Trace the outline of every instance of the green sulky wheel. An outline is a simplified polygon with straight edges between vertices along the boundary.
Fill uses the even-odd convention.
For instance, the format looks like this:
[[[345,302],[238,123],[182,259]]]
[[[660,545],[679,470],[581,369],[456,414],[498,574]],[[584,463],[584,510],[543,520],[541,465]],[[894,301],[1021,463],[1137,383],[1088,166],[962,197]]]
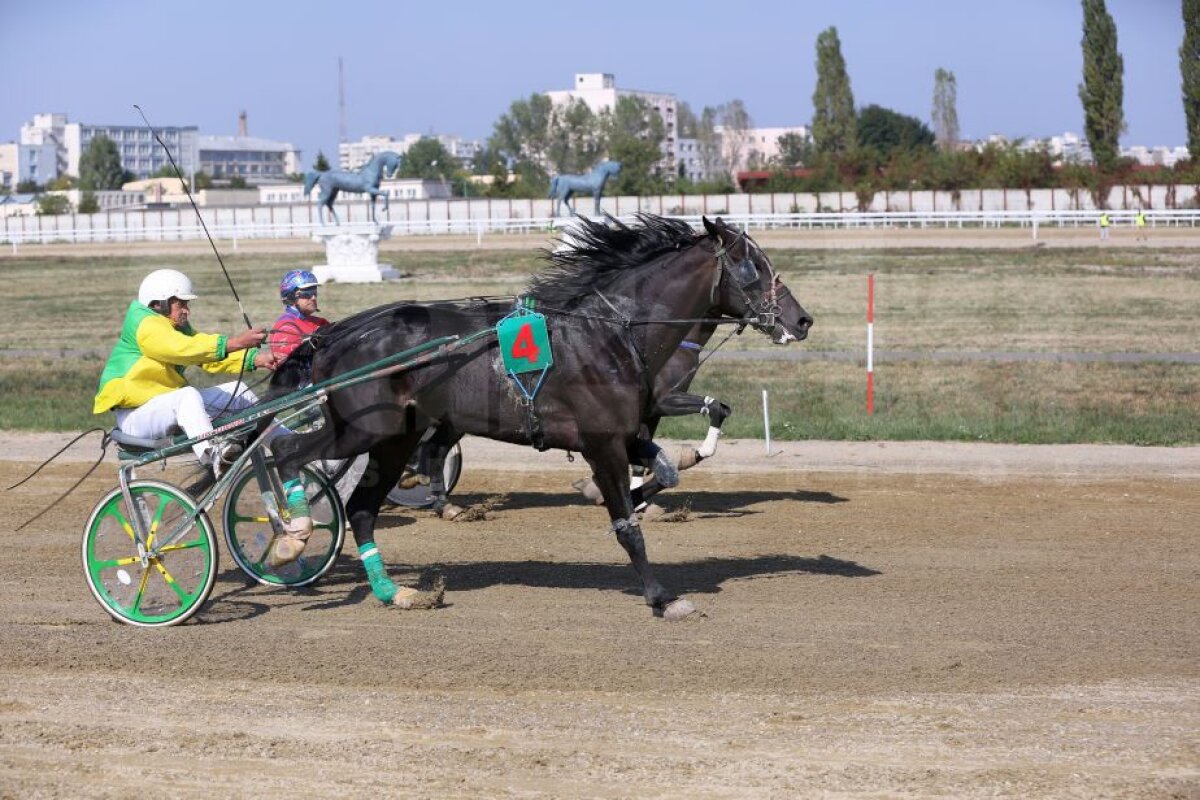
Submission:
[[[218,555],[212,523],[186,492],[169,484],[152,480],[136,480],[129,485],[135,509],[131,509],[119,487],[106,494],[93,510],[83,531],[82,558],[89,589],[103,608],[117,621],[141,627],[166,627],[186,621],[202,607],[212,591],[218,567]],[[134,511],[140,514],[148,537],[142,558],[136,541]]]
[[[321,471],[305,465],[301,473],[310,505],[314,529],[302,556],[294,562],[274,568],[266,562],[274,535],[266,503],[276,504],[274,497],[264,499],[251,466],[238,475],[227,495],[223,511],[225,539],[231,556],[245,573],[260,584],[295,587],[306,586],[316,581],[330,569],[339,554],[345,535],[346,517],[344,507],[333,486]],[[277,513],[277,504],[271,508]]]

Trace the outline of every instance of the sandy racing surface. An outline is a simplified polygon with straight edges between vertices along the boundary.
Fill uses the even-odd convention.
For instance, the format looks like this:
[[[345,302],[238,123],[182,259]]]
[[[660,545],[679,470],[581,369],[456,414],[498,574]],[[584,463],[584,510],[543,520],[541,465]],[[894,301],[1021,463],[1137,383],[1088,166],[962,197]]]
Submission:
[[[674,625],[652,618],[601,510],[577,504],[568,484],[586,468],[556,455],[467,442],[459,498],[496,505],[487,521],[449,524],[420,511],[394,510],[384,515],[378,541],[395,577],[409,582],[433,565],[447,577],[447,606],[423,613],[384,609],[370,597],[348,545],[330,576],[310,590],[290,593],[248,585],[227,556],[211,601],[192,624],[149,632],[112,623],[87,592],[78,558],[80,529],[92,503],[116,480],[106,464],[71,497],[19,534],[13,530],[82,474],[85,452],[1,497],[0,522],[0,797],[252,796],[577,797],[1200,797],[1200,448],[1050,448],[958,445],[789,443],[767,460],[761,442],[724,443],[716,459],[690,471],[667,505],[691,509],[688,522],[646,522],[647,544],[664,584],[688,595],[706,616]],[[7,485],[22,477],[66,438],[0,434],[0,481]]]

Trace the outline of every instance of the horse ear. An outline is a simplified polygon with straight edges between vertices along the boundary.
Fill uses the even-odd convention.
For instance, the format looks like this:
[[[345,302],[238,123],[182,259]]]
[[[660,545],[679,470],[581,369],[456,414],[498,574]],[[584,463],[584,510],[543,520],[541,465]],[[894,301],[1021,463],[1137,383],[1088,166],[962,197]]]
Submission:
[[[702,216],[702,222],[708,234],[720,240],[720,228],[706,217],[708,216]],[[720,223],[720,218],[718,218],[716,223]]]

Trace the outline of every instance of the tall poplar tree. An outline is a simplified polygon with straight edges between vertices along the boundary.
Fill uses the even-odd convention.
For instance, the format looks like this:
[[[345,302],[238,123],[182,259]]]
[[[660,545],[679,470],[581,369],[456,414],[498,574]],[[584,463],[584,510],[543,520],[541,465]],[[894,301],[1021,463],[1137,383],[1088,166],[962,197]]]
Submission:
[[[817,56],[817,80],[813,98],[814,111],[812,131],[815,146],[818,152],[836,155],[843,155],[854,145],[856,134],[856,120],[852,92],[836,28],[832,26],[818,35],[816,44]]]
[[[1193,164],[1200,164],[1200,0],[1183,0],[1182,5],[1184,28],[1184,40],[1179,52],[1182,83],[1183,101],[1186,119],[1189,153]]]
[[[953,72],[938,68],[935,73],[935,83],[933,99],[932,120],[937,144],[940,149],[945,150],[953,149],[959,140],[959,128],[956,105],[956,79]]]
[[[1114,21],[1106,8],[1104,0],[1082,0],[1083,15],[1083,80],[1078,89],[1083,108],[1086,135],[1097,165],[1103,174],[1111,173],[1119,156],[1119,137],[1125,128],[1123,109],[1123,60],[1117,48],[1117,35]]]

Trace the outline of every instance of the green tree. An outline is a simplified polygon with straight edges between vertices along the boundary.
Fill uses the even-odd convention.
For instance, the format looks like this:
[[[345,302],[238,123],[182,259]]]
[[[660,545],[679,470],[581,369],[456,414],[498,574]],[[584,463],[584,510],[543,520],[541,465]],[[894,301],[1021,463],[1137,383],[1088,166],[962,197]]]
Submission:
[[[951,200],[956,210],[961,210],[961,191],[980,184],[979,155],[973,151],[946,150],[936,153],[932,158],[926,180],[929,187],[936,190],[950,192]]]
[[[1020,188],[1025,192],[1027,205],[1032,206],[1032,189],[1052,185],[1056,178],[1054,170],[1053,160],[1046,145],[1043,144],[1032,148],[1023,147],[1020,141],[1004,149],[996,165],[997,177],[1005,188]]]
[[[682,138],[689,138],[693,139],[697,137],[698,118],[689,104],[685,101],[681,101],[677,103],[676,112],[676,123],[678,131],[678,135]]]
[[[81,196],[78,208],[78,213],[83,214],[91,214],[98,213],[100,210],[98,201],[94,192],[88,191],[84,191]]]
[[[1200,0],[1183,0],[1182,5],[1184,28],[1184,38],[1179,52],[1182,77],[1182,88],[1190,157],[1193,162],[1200,164]]]
[[[199,171],[194,174],[194,186],[197,191],[209,189],[213,187],[213,178],[205,172]]]
[[[600,124],[609,159],[621,162],[622,170],[611,189],[613,194],[638,195],[656,194],[665,190],[665,177],[659,173],[663,156],[661,146],[665,138],[665,125],[660,115],[642,98],[634,96],[620,96],[611,110],[607,109],[600,114]]]
[[[721,150],[724,171],[732,178],[736,178],[735,172],[743,167],[751,168],[751,158],[749,138],[749,130],[752,126],[752,120],[743,102],[736,98],[721,105],[718,109],[718,117],[721,127]]]
[[[35,213],[39,216],[58,215],[71,213],[72,209],[71,203],[65,195],[45,193],[38,196],[35,201]]]
[[[585,102],[572,97],[567,103],[556,106],[553,110],[549,123],[550,127],[547,145],[548,167],[556,173],[583,173],[589,170],[600,160],[603,148],[599,119]]]
[[[927,152],[933,148],[935,138],[933,133],[918,119],[872,104],[862,109],[858,115],[856,140],[859,146],[872,149],[885,159],[890,158],[894,151],[913,152]]]
[[[718,109],[706,106],[697,120],[696,129],[697,153],[703,173],[708,181],[729,182],[728,173],[722,174],[721,151],[721,138],[716,131],[719,115]]]
[[[944,150],[954,148],[959,140],[959,127],[957,113],[957,89],[955,74],[939,67],[935,73],[935,84],[933,100],[932,121],[938,147]]]
[[[549,163],[551,124],[554,113],[553,104],[546,95],[534,93],[526,99],[517,100],[510,104],[509,110],[494,122],[493,133],[489,140],[489,146],[509,165],[519,178],[520,188],[513,186],[509,191],[526,193],[529,197],[544,193],[548,187],[549,177],[546,167]]]
[[[1115,24],[1103,0],[1082,0],[1084,14],[1082,47],[1083,53],[1083,81],[1079,86],[1079,95],[1083,108],[1086,135],[1097,165],[1102,173],[1111,173],[1119,156],[1119,137],[1125,128],[1123,109],[1123,59],[1119,52]]]
[[[817,54],[817,80],[813,98],[814,112],[812,130],[815,145],[818,152],[840,155],[849,151],[855,144],[855,124],[854,101],[836,27],[830,27],[818,35],[816,46]]]
[[[47,183],[46,188],[52,191],[63,191],[73,189],[78,186],[78,180],[73,176],[66,174],[60,174],[58,177]]]
[[[87,148],[80,157],[79,170],[79,187],[89,191],[112,190],[119,190],[126,179],[126,173],[122,166],[119,152],[115,143],[105,135],[94,136]]]
[[[42,189],[41,185],[34,180],[30,179],[25,179],[17,183],[15,190],[17,193],[24,194],[31,194],[40,192]]]
[[[449,180],[459,168],[459,162],[438,139],[431,137],[422,137],[405,151],[398,170],[398,177],[412,179],[435,180]]]
[[[318,150],[313,166],[314,171],[320,172],[329,171],[330,169],[330,165],[322,150]]]
[[[229,188],[236,189],[243,189],[248,187],[245,177],[240,175],[232,175],[229,180]]]
[[[776,159],[778,165],[787,168],[792,168],[810,165],[815,152],[811,139],[798,133],[792,132],[779,136],[777,144],[779,153]]]

